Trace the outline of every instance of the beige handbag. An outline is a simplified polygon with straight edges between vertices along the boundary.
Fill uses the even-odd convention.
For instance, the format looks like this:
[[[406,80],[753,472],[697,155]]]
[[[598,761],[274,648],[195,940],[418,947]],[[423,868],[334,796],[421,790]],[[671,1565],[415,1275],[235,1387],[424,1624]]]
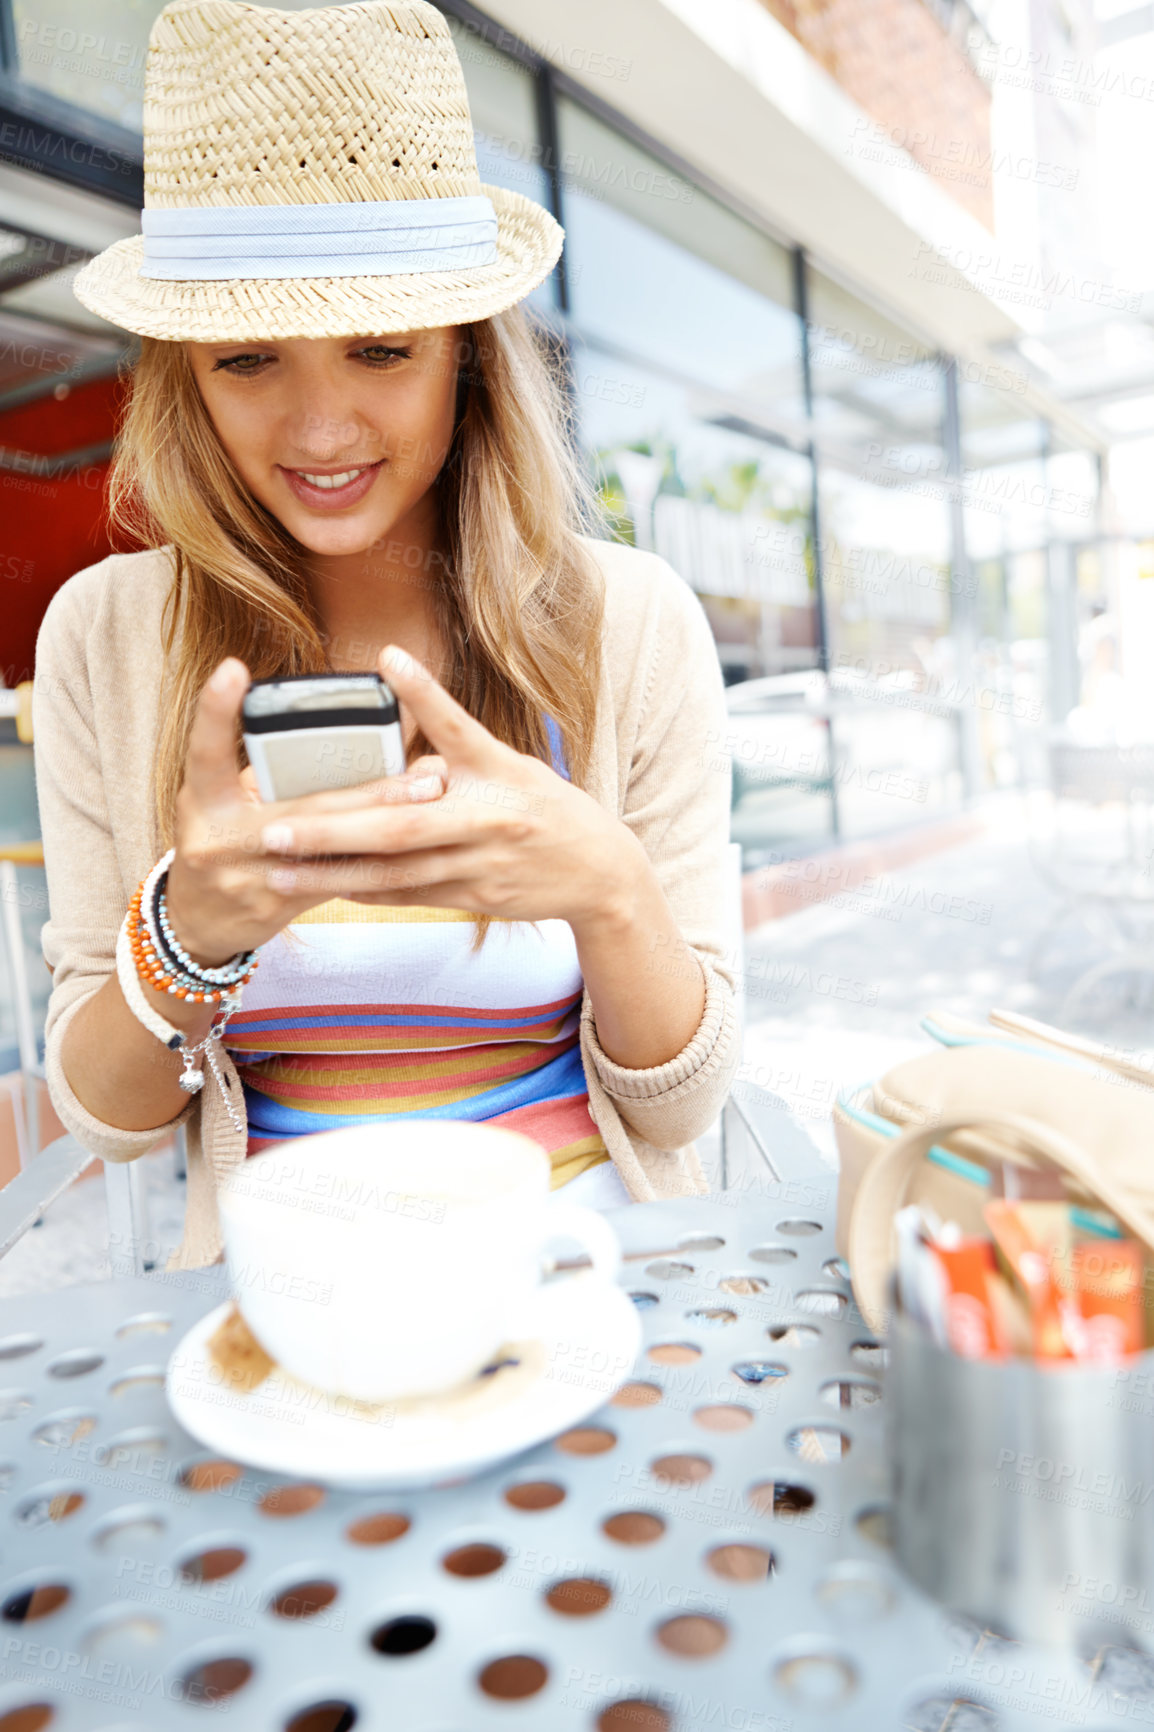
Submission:
[[[994,1011],[989,1028],[942,1013],[923,1024],[942,1046],[898,1065],[873,1085],[842,1097],[833,1114],[841,1162],[836,1246],[849,1265],[858,1305],[872,1329],[885,1329],[894,1214],[907,1202],[923,1202],[967,1231],[983,1232],[982,1208],[1009,1168],[1056,1169],[1072,1202],[1085,1208],[1107,1208],[1125,1229],[1154,1250],[1154,1072],[1132,1059],[1011,1012]]]

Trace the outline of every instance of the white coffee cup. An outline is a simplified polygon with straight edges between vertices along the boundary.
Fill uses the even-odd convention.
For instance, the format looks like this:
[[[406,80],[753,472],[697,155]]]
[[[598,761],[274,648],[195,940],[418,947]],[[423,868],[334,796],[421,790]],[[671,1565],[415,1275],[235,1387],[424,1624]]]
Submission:
[[[550,1298],[538,1290],[551,1269],[550,1242],[576,1240],[592,1260],[592,1268],[557,1280],[611,1280],[621,1261],[618,1240],[607,1222],[595,1211],[551,1200],[549,1159],[538,1143],[515,1131],[470,1122],[417,1119],[402,1123],[358,1125],[295,1139],[246,1159],[220,1184],[219,1205],[229,1275],[238,1307],[260,1344],[287,1372],[319,1388],[373,1403],[445,1390],[478,1372],[503,1342],[532,1334],[534,1311]]]

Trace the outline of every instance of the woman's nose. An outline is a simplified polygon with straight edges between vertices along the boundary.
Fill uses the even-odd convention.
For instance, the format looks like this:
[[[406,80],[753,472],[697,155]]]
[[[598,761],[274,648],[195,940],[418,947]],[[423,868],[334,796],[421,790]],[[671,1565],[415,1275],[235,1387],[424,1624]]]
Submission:
[[[319,462],[333,462],[348,456],[372,463],[379,455],[379,436],[338,404],[327,405],[312,398],[304,406],[287,431],[292,450],[301,457]]]

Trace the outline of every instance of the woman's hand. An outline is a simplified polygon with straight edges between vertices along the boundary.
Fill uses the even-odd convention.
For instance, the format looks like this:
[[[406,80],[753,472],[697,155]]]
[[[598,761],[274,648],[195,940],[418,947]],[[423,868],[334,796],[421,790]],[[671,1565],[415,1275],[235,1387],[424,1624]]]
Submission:
[[[215,670],[201,695],[190,735],[184,782],[178,797],[175,857],[169,870],[166,897],[171,927],[196,963],[216,966],[232,955],[264,943],[299,914],[335,893],[325,887],[286,880],[281,859],[263,848],[260,835],[266,825],[359,807],[372,810],[398,802],[430,800],[444,789],[439,759],[417,759],[401,777],[276,803],[262,803],[251,769],[238,770],[236,755],[237,724],[250,676],[241,661],[229,657]]]
[[[445,792],[427,803],[318,810],[264,808],[260,839],[263,855],[279,855],[294,878],[293,889],[313,902],[323,895],[377,903],[447,907],[516,920],[565,918],[576,930],[628,924],[653,874],[646,854],[628,827],[540,760],[500,743],[405,652],[389,645],[380,658],[380,671],[439,754],[432,762],[445,773]]]

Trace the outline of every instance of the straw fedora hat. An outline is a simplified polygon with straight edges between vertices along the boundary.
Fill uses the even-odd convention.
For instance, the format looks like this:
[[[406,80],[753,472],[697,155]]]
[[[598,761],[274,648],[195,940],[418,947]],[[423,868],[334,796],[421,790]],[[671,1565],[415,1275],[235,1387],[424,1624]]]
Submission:
[[[144,102],[145,183],[142,234],[119,241],[90,260],[74,278],[74,293],[86,307],[131,332],[167,340],[222,341],[398,333],[483,319],[518,302],[545,278],[562,251],[563,231],[549,212],[527,197],[479,181],[465,81],[445,17],[425,0],[378,0],[293,12],[227,0],[170,0],[149,33]]]

